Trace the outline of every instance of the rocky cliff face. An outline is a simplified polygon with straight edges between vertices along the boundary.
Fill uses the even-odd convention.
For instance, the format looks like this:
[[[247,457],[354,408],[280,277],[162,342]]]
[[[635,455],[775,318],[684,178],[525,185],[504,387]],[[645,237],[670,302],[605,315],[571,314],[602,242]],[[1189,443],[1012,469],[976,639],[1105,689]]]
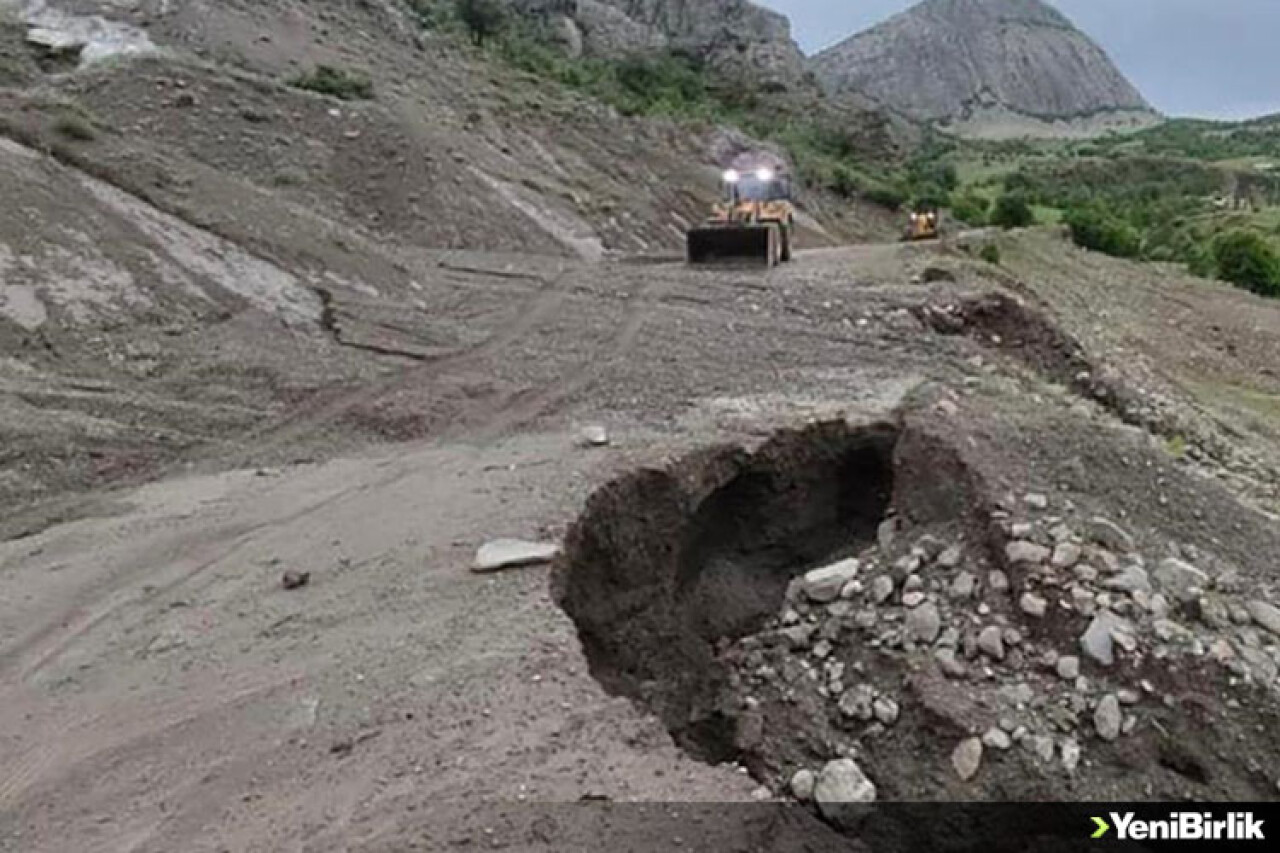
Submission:
[[[658,49],[675,49],[694,55],[714,67],[766,83],[789,88],[804,77],[805,58],[791,37],[788,18],[744,0],[515,0],[523,9],[551,16],[565,33],[568,42],[591,54],[612,56]]]
[[[1126,121],[1155,116],[1148,104],[1112,63],[1104,51],[1057,10],[1041,0],[928,0],[817,55],[810,65],[824,85],[834,93],[858,92],[871,96],[888,107],[915,118],[972,126],[984,115],[1028,118],[1044,122],[1085,119],[1111,112]]]

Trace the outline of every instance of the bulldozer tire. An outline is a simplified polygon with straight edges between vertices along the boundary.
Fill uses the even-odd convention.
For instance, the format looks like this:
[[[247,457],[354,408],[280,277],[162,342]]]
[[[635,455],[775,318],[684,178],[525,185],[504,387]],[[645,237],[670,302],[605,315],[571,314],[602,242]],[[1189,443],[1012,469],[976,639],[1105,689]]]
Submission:
[[[781,230],[781,243],[780,258],[781,262],[790,262],[793,257],[793,248],[792,244],[793,238],[793,228],[790,226],[783,226]]]

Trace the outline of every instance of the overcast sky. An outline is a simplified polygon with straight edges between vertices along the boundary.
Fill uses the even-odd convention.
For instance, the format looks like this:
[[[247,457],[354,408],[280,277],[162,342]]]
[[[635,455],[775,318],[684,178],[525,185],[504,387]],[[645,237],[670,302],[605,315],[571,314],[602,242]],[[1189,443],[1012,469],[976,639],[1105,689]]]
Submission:
[[[1280,0],[1050,0],[1106,49],[1121,69],[1157,109],[1170,115],[1221,118],[1241,118],[1280,112]],[[755,0],[790,16],[795,36],[806,52],[812,53],[914,4],[912,0]]]

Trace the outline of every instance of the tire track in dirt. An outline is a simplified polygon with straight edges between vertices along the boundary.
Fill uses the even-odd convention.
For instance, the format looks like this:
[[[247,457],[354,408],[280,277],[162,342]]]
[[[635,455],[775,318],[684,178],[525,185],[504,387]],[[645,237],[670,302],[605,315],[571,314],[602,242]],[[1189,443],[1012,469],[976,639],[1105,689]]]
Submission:
[[[272,424],[245,437],[244,442],[254,447],[256,453],[276,449],[292,441],[296,441],[325,422],[334,420],[353,408],[371,403],[380,397],[401,388],[416,386],[427,380],[476,365],[503,352],[532,331],[561,305],[566,295],[563,286],[565,273],[546,283],[526,305],[519,310],[516,319],[501,329],[483,343],[458,353],[429,361],[371,385],[367,385],[295,410],[285,421]],[[244,454],[237,461],[241,466],[250,463],[250,454]]]
[[[78,600],[72,607],[11,647],[0,652],[0,676],[8,676],[17,668],[19,684],[28,681],[64,652],[77,639],[85,635],[122,608],[140,600],[141,594],[122,589],[131,583],[131,578],[114,577],[101,584],[91,585],[76,596]],[[196,562],[162,584],[153,586],[148,596],[153,598],[168,595],[210,567],[222,562],[253,542],[253,537],[265,530],[287,526],[314,513],[322,511],[363,490],[381,487],[403,476],[399,471],[371,483],[353,482],[346,488],[283,517],[249,525],[213,531],[208,543],[195,549],[185,546],[185,553],[196,558]],[[220,543],[227,543],[208,556],[203,556]]]
[[[485,423],[477,429],[467,430],[469,439],[483,442],[492,441],[505,432],[528,423],[558,407],[575,394],[588,387],[600,377],[608,366],[627,356],[635,349],[645,325],[652,315],[654,307],[660,303],[676,282],[670,279],[654,278],[629,300],[630,304],[605,353],[599,357],[592,358],[563,379],[538,390],[527,390],[516,394],[490,412]]]
[[[6,808],[55,770],[64,776],[74,767],[102,753],[122,748],[138,741],[157,738],[176,728],[210,716],[222,714],[240,704],[294,683],[301,676],[296,673],[260,673],[250,677],[233,678],[230,684],[220,681],[205,690],[184,691],[180,697],[157,709],[149,703],[145,712],[130,707],[111,714],[84,714],[56,724],[56,737],[45,731],[39,731],[39,745],[27,750],[14,760],[7,760],[0,776],[0,809]]]

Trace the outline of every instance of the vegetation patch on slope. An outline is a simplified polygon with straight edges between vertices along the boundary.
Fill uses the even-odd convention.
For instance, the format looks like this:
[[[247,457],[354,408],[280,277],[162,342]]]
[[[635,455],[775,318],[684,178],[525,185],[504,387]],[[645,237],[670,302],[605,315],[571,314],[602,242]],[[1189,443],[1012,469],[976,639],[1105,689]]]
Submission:
[[[657,50],[638,55],[614,57],[572,56],[536,18],[513,14],[497,0],[406,0],[425,29],[468,42],[509,66],[603,102],[625,116],[660,116],[684,121],[713,123],[739,128],[751,136],[778,144],[787,150],[803,183],[849,199],[858,198],[895,210],[912,198],[913,181],[900,165],[866,149],[837,114],[815,114],[798,109],[786,98],[716,72],[694,56],[674,50]]]

